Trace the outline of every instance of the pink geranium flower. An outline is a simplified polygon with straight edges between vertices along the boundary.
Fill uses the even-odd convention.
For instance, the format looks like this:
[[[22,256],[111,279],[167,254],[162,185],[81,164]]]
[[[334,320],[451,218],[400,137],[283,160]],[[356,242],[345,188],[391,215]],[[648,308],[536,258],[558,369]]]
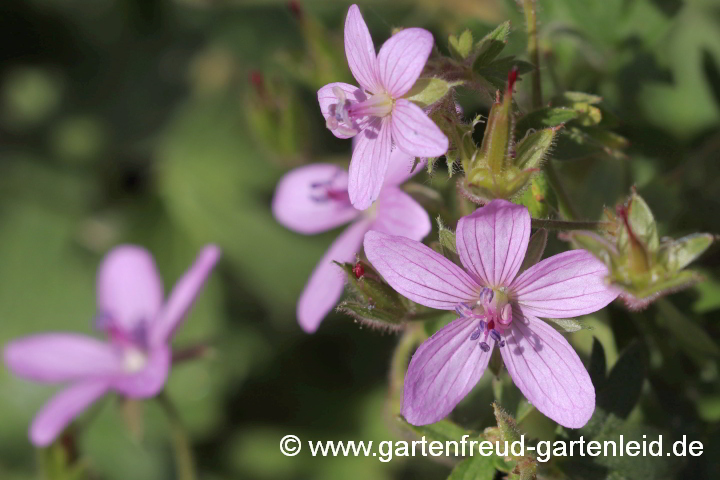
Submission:
[[[171,364],[170,340],[174,332],[184,319],[221,254],[216,246],[207,246],[202,250],[194,264],[176,284],[167,300],[163,302],[163,285],[152,257],[146,250],[135,246],[120,246],[110,252],[100,266],[97,279],[97,309],[96,326],[109,336],[107,343],[85,335],[70,333],[50,333],[31,336],[11,342],[5,347],[4,360],[9,370],[19,377],[42,383],[70,383],[69,387],[57,394],[42,408],[33,421],[29,433],[31,441],[38,447],[48,446],[73,419],[106,393],[113,391],[130,398],[146,398],[156,396],[164,387]]]
[[[308,333],[315,332],[323,319],[333,308],[342,294],[344,286],[344,273],[333,261],[342,263],[354,261],[356,252],[360,249],[365,232],[374,230],[421,240],[431,231],[430,219],[422,207],[397,186],[412,176],[413,158],[400,152],[394,152],[392,166],[388,171],[376,205],[370,210],[362,211],[355,209],[349,201],[347,171],[333,164],[314,164],[298,168],[288,173],[278,184],[272,205],[274,215],[281,224],[294,231],[305,234],[313,234],[329,230],[346,223],[353,222],[333,243],[315,268],[298,302],[297,315],[300,326]],[[414,171],[422,169],[422,162]]]
[[[393,143],[402,151],[415,157],[436,157],[447,153],[449,143],[447,138],[421,108],[402,97],[408,93],[420,75],[431,52],[434,41],[431,33],[421,28],[408,28],[392,36],[381,48],[377,56],[367,27],[357,6],[351,5],[346,20],[344,34],[346,55],[350,69],[361,88],[343,83],[331,83],[318,90],[318,101],[327,126],[337,138],[357,137],[357,145],[353,153],[349,173],[349,201],[358,209],[365,210],[378,198],[389,162]]]
[[[495,200],[457,222],[456,247],[463,269],[419,242],[378,232],[368,232],[364,242],[365,252],[375,268],[395,290],[413,301],[432,308],[457,311],[459,317],[436,333],[419,347],[411,360],[405,381],[402,413],[409,422],[416,425],[433,423],[445,417],[473,388],[485,371],[494,347],[498,346],[508,372],[524,396],[541,412],[563,426],[576,429],[586,424],[595,409],[595,391],[587,372],[578,356],[562,335],[540,318],[565,318],[592,313],[602,308],[616,298],[617,292],[607,286],[604,280],[608,269],[585,250],[568,251],[543,260],[518,275],[528,246],[531,224],[527,208],[501,200]]]

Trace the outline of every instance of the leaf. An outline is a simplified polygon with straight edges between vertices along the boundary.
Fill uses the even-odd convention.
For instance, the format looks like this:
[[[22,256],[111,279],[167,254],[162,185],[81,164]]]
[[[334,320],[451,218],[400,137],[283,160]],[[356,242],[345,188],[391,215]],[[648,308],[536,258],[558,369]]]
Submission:
[[[707,360],[709,356],[716,358],[720,356],[720,349],[713,339],[696,323],[690,319],[681,312],[669,301],[665,299],[661,299],[657,302],[660,314],[657,318],[661,324],[674,336],[682,350],[692,358],[701,361]]]
[[[441,217],[438,217],[437,220],[439,233],[438,233],[440,245],[445,249],[455,254],[457,253],[456,248],[456,233],[446,227],[443,223]]]
[[[494,465],[493,456],[482,456],[477,453],[471,457],[467,458],[454,467],[447,480],[493,480],[496,470]]]
[[[578,103],[597,104],[602,101],[602,97],[595,95],[582,92],[573,91],[564,92],[559,98],[558,96],[553,103],[558,104],[566,104],[569,106]]]
[[[337,310],[350,316],[356,320],[361,322],[380,327],[385,327],[393,329],[400,327],[404,322],[403,316],[393,312],[389,312],[369,305],[365,305],[351,301],[344,301],[337,306]]]
[[[546,128],[533,133],[527,136],[516,145],[516,156],[514,162],[518,168],[523,169],[537,168],[541,166],[542,162],[552,147],[556,132],[556,130],[551,128]]]
[[[432,424],[421,426],[416,426],[409,423],[401,416],[397,416],[399,420],[405,428],[409,429],[420,437],[425,437],[428,441],[439,441],[443,443],[450,441],[460,441],[465,434],[471,438],[475,438],[479,435],[477,433],[466,429],[447,419]]]
[[[609,267],[616,263],[616,258],[618,254],[616,247],[605,238],[595,233],[582,231],[578,232],[571,232],[564,234],[562,238],[571,241],[574,246],[587,250]]]
[[[679,271],[696,259],[714,242],[714,236],[710,234],[704,234],[698,233],[683,237],[677,240],[669,242],[664,242],[660,247],[658,257],[658,261],[670,271]]]
[[[540,261],[544,252],[547,243],[548,235],[548,231],[542,227],[536,231],[530,238],[524,260],[518,272],[518,275]]]
[[[461,61],[465,59],[470,55],[473,45],[473,36],[470,30],[466,29],[457,37],[454,35],[450,35],[449,40],[449,49],[451,54],[456,60]]]
[[[568,333],[572,333],[583,329],[592,330],[592,327],[585,325],[577,320],[572,318],[556,319],[548,318],[547,320],[557,326],[563,331]]]
[[[503,90],[507,81],[508,73],[512,68],[516,67],[519,75],[523,75],[532,71],[534,67],[528,62],[517,59],[513,56],[506,56],[498,59],[486,66],[481,68],[473,69],[475,73],[482,77],[495,88]]]
[[[643,345],[634,341],[620,356],[610,372],[609,376],[600,389],[596,391],[598,405],[606,411],[612,413],[621,418],[626,418],[630,413],[639,399],[646,373],[647,354]]]
[[[530,129],[538,130],[543,128],[554,127],[564,124],[578,117],[578,113],[571,109],[563,107],[546,107],[533,111],[525,115],[519,119],[516,126],[516,130],[518,137],[524,137]]]
[[[520,441],[521,435],[517,426],[515,419],[501,407],[497,403],[493,403],[493,408],[498,427],[503,440],[509,443]]]
[[[606,380],[606,363],[605,352],[602,343],[595,337],[593,337],[593,341],[588,370],[590,376],[593,384],[596,390],[603,388]]]
[[[449,92],[450,88],[461,84],[461,82],[448,82],[439,78],[419,78],[408,93],[404,97],[422,108],[425,108],[439,101]]]
[[[401,300],[400,295],[387,284],[380,280],[380,276],[373,270],[371,266],[364,262],[359,263],[364,272],[359,278],[355,272],[355,265],[350,263],[341,264],[337,262],[334,262],[346,272],[348,283],[351,287],[354,293],[358,295],[363,304],[371,310],[378,309],[388,312],[394,313],[401,317],[407,312]]]
[[[476,71],[488,65],[501,53],[505,46],[510,29],[510,22],[506,21],[497,27],[476,44],[475,60],[473,62],[472,69]]]

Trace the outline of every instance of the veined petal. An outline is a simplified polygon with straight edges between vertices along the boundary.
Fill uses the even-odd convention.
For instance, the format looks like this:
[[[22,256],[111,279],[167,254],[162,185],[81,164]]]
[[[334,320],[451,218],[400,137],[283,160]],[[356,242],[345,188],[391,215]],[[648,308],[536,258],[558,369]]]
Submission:
[[[418,159],[417,164],[415,156],[408,154],[396,147],[391,153],[387,170],[385,176],[384,185],[388,186],[391,185],[395,186],[400,185],[414,176],[423,170],[427,163],[427,159]]]
[[[151,346],[161,345],[169,341],[170,337],[185,318],[221,255],[220,249],[214,245],[207,245],[201,251],[193,264],[177,282],[172,290],[168,299],[155,321],[150,323],[149,342]]]
[[[315,268],[298,302],[297,309],[298,322],[305,332],[310,333],[315,332],[326,315],[334,308],[342,294],[345,283],[345,272],[332,262],[353,262],[362,242],[363,237],[370,225],[370,220],[359,220],[347,228],[334,242]]]
[[[357,5],[352,5],[349,10],[346,19],[344,30],[344,41],[347,60],[351,71],[354,77],[363,88],[373,93],[379,92],[379,85],[377,73],[377,62],[375,50],[373,42],[366,24]]]
[[[437,157],[446,153],[449,146],[449,140],[436,124],[427,116],[420,107],[405,99],[398,99],[395,103],[391,116],[393,138],[399,149],[411,155],[418,157]]]
[[[168,346],[163,345],[152,349],[148,352],[147,362],[142,369],[136,373],[130,373],[119,376],[113,379],[110,387],[123,395],[132,398],[150,398],[156,396],[163,388],[166,382],[171,366],[171,351]]]
[[[30,440],[37,447],[48,447],[71,422],[77,416],[108,391],[108,384],[104,381],[86,381],[72,386],[62,391],[49,400],[41,409],[32,422],[29,433]]]
[[[378,199],[376,208],[377,213],[371,229],[392,235],[397,235],[420,241],[428,235],[432,227],[430,219],[426,211],[409,195],[398,188],[393,186],[385,186]]]
[[[353,103],[365,101],[367,97],[361,89],[353,85],[340,82],[328,84],[318,90],[317,95],[322,115],[326,120],[331,116],[335,116],[339,100],[333,90],[333,88],[337,87],[343,90],[348,100]],[[355,136],[344,133],[342,129],[335,129],[330,131],[337,137],[345,139]],[[362,119],[353,126],[359,130],[363,128],[366,120]]]
[[[460,219],[457,225],[456,236],[456,245],[458,254],[463,265],[477,276],[484,285],[491,287],[508,286],[521,267],[528,246],[531,228],[530,215],[525,207],[502,200],[494,200],[485,206],[478,209],[473,213]]]
[[[353,220],[361,213],[350,204],[347,193],[348,179],[348,172],[336,165],[328,164],[313,164],[294,169],[285,175],[278,183],[272,203],[272,211],[278,222],[290,229],[303,234],[312,234],[329,230]]]
[[[432,308],[447,310],[453,310],[457,304],[476,301],[481,287],[466,272],[446,258],[419,242],[398,236],[393,236],[372,230],[366,234],[364,242],[365,253],[372,264],[394,290],[413,301]]]
[[[483,374],[491,357],[494,342],[491,338],[487,340],[491,347],[486,353],[479,346],[478,341],[471,340],[471,335],[477,328],[478,319],[469,318],[459,318],[442,328],[420,346],[413,356],[405,378],[403,395],[402,414],[408,422],[414,425],[424,425],[436,422],[446,417],[459,402],[471,391]]]
[[[380,82],[387,92],[397,99],[401,97],[409,91],[420,76],[430,54],[434,43],[432,34],[426,30],[419,28],[408,28],[402,30],[391,37],[384,43],[379,52],[377,58],[378,74]]]
[[[126,333],[135,331],[138,326],[155,318],[162,305],[163,299],[163,285],[152,256],[148,251],[140,247],[131,245],[124,245],[115,248],[105,256],[99,269],[97,277],[97,303],[98,313],[109,318],[113,325],[119,327]]]
[[[510,290],[524,312],[528,315],[551,318],[565,318],[592,313],[603,308],[615,299],[619,292],[605,283],[605,278],[608,274],[607,267],[586,250],[572,250],[548,258],[531,267],[516,278],[510,286]]]
[[[595,408],[595,391],[587,371],[576,353],[562,335],[540,319],[529,317],[525,319],[515,316],[512,326],[505,334],[506,346],[500,349],[505,364],[512,379],[529,402],[545,415],[563,426],[570,428],[579,428],[585,425],[592,415]]]
[[[376,200],[382,188],[384,179],[388,164],[392,147],[389,117],[376,119],[357,135],[358,139],[352,154],[349,172],[349,195],[352,205],[359,210],[366,210]]]
[[[5,347],[4,358],[7,368],[19,377],[38,382],[63,382],[91,378],[100,378],[115,374],[121,370],[121,362],[117,351],[109,344],[84,335],[59,333],[51,333],[32,336],[12,341]]]

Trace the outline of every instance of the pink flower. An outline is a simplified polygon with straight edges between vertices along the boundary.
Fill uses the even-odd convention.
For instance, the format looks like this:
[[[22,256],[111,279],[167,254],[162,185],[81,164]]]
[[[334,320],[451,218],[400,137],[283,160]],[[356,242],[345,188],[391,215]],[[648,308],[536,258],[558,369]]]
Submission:
[[[29,433],[32,443],[39,447],[48,446],[73,419],[106,393],[113,391],[130,398],[148,398],[157,395],[163,388],[169,372],[171,361],[170,339],[187,314],[220,255],[219,248],[208,245],[202,250],[194,264],[176,284],[167,300],[163,302],[163,285],[152,257],[146,250],[135,246],[120,246],[109,252],[100,266],[97,279],[97,309],[96,326],[109,336],[107,343],[85,335],[70,333],[49,333],[36,335],[13,341],[6,346],[4,356],[6,366],[17,376],[40,383],[70,383],[69,387],[57,394],[42,408],[33,421]]]
[[[297,315],[300,326],[308,333],[313,333],[330,310],[335,306],[343,291],[345,281],[343,271],[332,262],[352,262],[366,232],[374,230],[421,240],[431,231],[431,225],[428,215],[420,205],[398,187],[412,175],[413,158],[400,152],[394,152],[392,166],[388,171],[376,205],[371,209],[363,212],[354,208],[349,201],[347,171],[331,164],[314,164],[298,168],[290,172],[279,182],[272,204],[273,213],[280,223],[290,229],[303,234],[313,234],[329,230],[346,223],[353,222],[333,243],[315,268],[298,302]],[[416,167],[415,173],[422,168],[422,164]]]
[[[508,372],[524,396],[541,412],[563,426],[577,428],[585,425],[595,409],[595,391],[588,374],[578,356],[561,334],[539,318],[566,318],[598,311],[616,298],[617,293],[603,281],[607,273],[606,266],[584,250],[568,251],[543,260],[518,275],[527,249],[531,227],[530,216],[526,208],[501,200],[495,200],[457,222],[456,247],[463,269],[419,242],[378,232],[367,233],[364,243],[365,252],[375,268],[395,290],[413,301],[432,308],[457,311],[459,317],[436,333],[419,347],[411,360],[405,381],[402,413],[409,422],[416,425],[433,423],[445,417],[472,389],[486,369],[494,347],[498,346]]]
[[[402,151],[415,157],[436,157],[447,153],[449,143],[447,138],[422,109],[403,97],[412,87],[420,75],[431,52],[434,41],[431,33],[421,28],[408,28],[392,36],[381,48],[377,58],[370,34],[357,6],[352,5],[349,10],[344,31],[346,56],[352,73],[361,88],[343,83],[331,83],[318,90],[318,101],[327,126],[337,138],[357,137],[358,141],[352,157],[349,173],[349,194],[352,205],[361,210],[367,209],[378,197],[389,162],[393,142]]]

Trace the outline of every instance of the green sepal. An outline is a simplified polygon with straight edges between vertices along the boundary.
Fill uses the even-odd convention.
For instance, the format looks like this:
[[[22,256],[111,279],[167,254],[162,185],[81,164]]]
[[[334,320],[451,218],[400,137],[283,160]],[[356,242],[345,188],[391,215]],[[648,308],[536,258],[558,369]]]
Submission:
[[[403,326],[405,322],[403,316],[396,313],[376,308],[368,304],[361,304],[357,302],[348,300],[342,302],[337,306],[337,310],[348,315],[358,321],[366,324],[383,328],[395,329]]]
[[[439,244],[445,249],[454,254],[457,254],[456,247],[456,236],[455,232],[445,226],[441,218],[442,217],[437,217],[438,230]]]
[[[516,153],[514,163],[519,169],[538,168],[541,166],[543,161],[552,148],[556,134],[556,129],[552,128],[540,130],[528,135],[519,142],[516,147]]]
[[[632,232],[628,232],[627,226],[624,225],[618,232],[617,245],[619,250],[624,253],[627,253],[630,246],[632,233],[651,253],[657,251],[659,244],[659,238],[657,230],[657,225],[651,210],[642,197],[633,191],[627,203],[627,217],[629,226]]]
[[[475,72],[487,66],[500,54],[505,47],[507,42],[507,37],[510,30],[510,22],[506,21],[497,27],[477,43],[474,54],[475,58],[473,62],[472,68]]]
[[[537,130],[555,127],[570,122],[578,117],[578,113],[574,110],[564,107],[545,107],[533,111],[521,117],[517,122],[516,129],[517,135],[521,137],[526,135],[529,130]]]
[[[689,235],[673,241],[663,242],[659,248],[657,260],[662,265],[669,271],[676,272],[681,270],[700,256],[704,251],[708,249],[715,239],[713,235],[705,233],[698,233]]]
[[[462,84],[462,82],[451,82],[438,78],[419,78],[407,94],[403,98],[409,100],[423,109],[441,100],[447,95],[451,88]]]
[[[611,268],[620,262],[616,246],[603,237],[593,232],[579,231],[575,232],[564,233],[563,238],[572,242],[574,246],[587,250],[600,260],[607,266]]]

